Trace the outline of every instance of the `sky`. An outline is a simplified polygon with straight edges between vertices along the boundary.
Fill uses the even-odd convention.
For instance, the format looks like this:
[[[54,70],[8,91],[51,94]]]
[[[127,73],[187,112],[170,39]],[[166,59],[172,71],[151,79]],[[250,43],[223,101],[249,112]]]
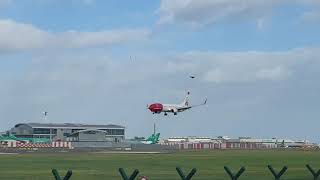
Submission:
[[[319,143],[320,108],[320,1],[316,0],[143,0],[135,1],[93,0],[0,0],[0,131],[8,130],[17,123],[32,122],[44,122],[43,112],[48,111],[48,122],[55,123],[117,124],[126,126],[128,138],[136,136],[149,136],[153,131],[153,123],[157,123],[157,128],[162,137],[181,136],[215,136],[226,135],[231,137],[246,136],[265,138],[277,137],[281,138],[308,139]],[[208,98],[208,105],[189,110],[174,116],[153,115],[145,107],[153,102],[170,103],[180,103],[188,91],[191,91],[190,104],[197,104]],[[188,77],[194,75],[194,80]]]

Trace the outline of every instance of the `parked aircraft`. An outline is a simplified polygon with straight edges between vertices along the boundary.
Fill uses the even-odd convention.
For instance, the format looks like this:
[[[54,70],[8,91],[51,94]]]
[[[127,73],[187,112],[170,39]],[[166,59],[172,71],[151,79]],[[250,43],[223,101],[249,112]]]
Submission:
[[[157,144],[159,142],[160,134],[161,133],[155,133],[157,134],[153,134],[145,140],[141,141],[143,144]]]

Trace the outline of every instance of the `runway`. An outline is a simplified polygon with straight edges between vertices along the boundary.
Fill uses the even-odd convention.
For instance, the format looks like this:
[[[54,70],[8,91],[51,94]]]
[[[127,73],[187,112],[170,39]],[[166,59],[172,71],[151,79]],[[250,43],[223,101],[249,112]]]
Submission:
[[[149,152],[133,151],[103,151],[99,152],[93,152],[91,153],[100,154],[163,154],[166,152]]]
[[[20,153],[6,153],[0,152],[0,155],[16,155]]]

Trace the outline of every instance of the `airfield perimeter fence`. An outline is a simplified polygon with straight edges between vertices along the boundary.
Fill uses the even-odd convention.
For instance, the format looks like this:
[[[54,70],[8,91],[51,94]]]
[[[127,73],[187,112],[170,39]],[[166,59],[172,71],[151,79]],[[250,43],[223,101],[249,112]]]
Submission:
[[[141,180],[148,180],[149,178],[145,176],[142,176],[138,177],[139,173],[140,173],[138,169],[135,169],[128,177],[128,175],[123,168],[119,168],[119,173],[123,180],[133,180],[137,178]],[[237,172],[233,172],[229,167],[225,166],[224,165],[224,169],[226,173],[227,173],[231,180],[238,180],[245,171],[245,167],[241,167]],[[194,175],[196,174],[197,170],[196,168],[191,169],[186,175],[181,168],[177,167],[176,166],[176,170],[179,176],[182,180],[191,180]],[[271,173],[271,174],[275,180],[280,180],[280,178],[284,175],[288,168],[289,167],[285,166],[279,171],[275,170],[271,165],[268,165],[267,167]],[[56,169],[52,169],[52,172],[56,180],[67,180],[71,179],[72,175],[72,171],[70,169],[62,179],[61,177]],[[307,164],[306,169],[311,173],[312,177],[313,180],[317,180],[320,175],[320,170],[314,170],[311,166]]]

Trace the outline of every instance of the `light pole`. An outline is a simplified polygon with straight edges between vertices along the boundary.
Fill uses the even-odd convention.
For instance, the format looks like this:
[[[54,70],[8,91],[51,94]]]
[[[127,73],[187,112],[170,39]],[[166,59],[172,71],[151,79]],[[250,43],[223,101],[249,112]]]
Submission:
[[[48,112],[46,111],[42,113],[44,113],[44,120],[46,123],[50,123],[47,121]],[[52,142],[52,129],[50,126],[49,131],[50,135],[49,133],[50,142]]]

